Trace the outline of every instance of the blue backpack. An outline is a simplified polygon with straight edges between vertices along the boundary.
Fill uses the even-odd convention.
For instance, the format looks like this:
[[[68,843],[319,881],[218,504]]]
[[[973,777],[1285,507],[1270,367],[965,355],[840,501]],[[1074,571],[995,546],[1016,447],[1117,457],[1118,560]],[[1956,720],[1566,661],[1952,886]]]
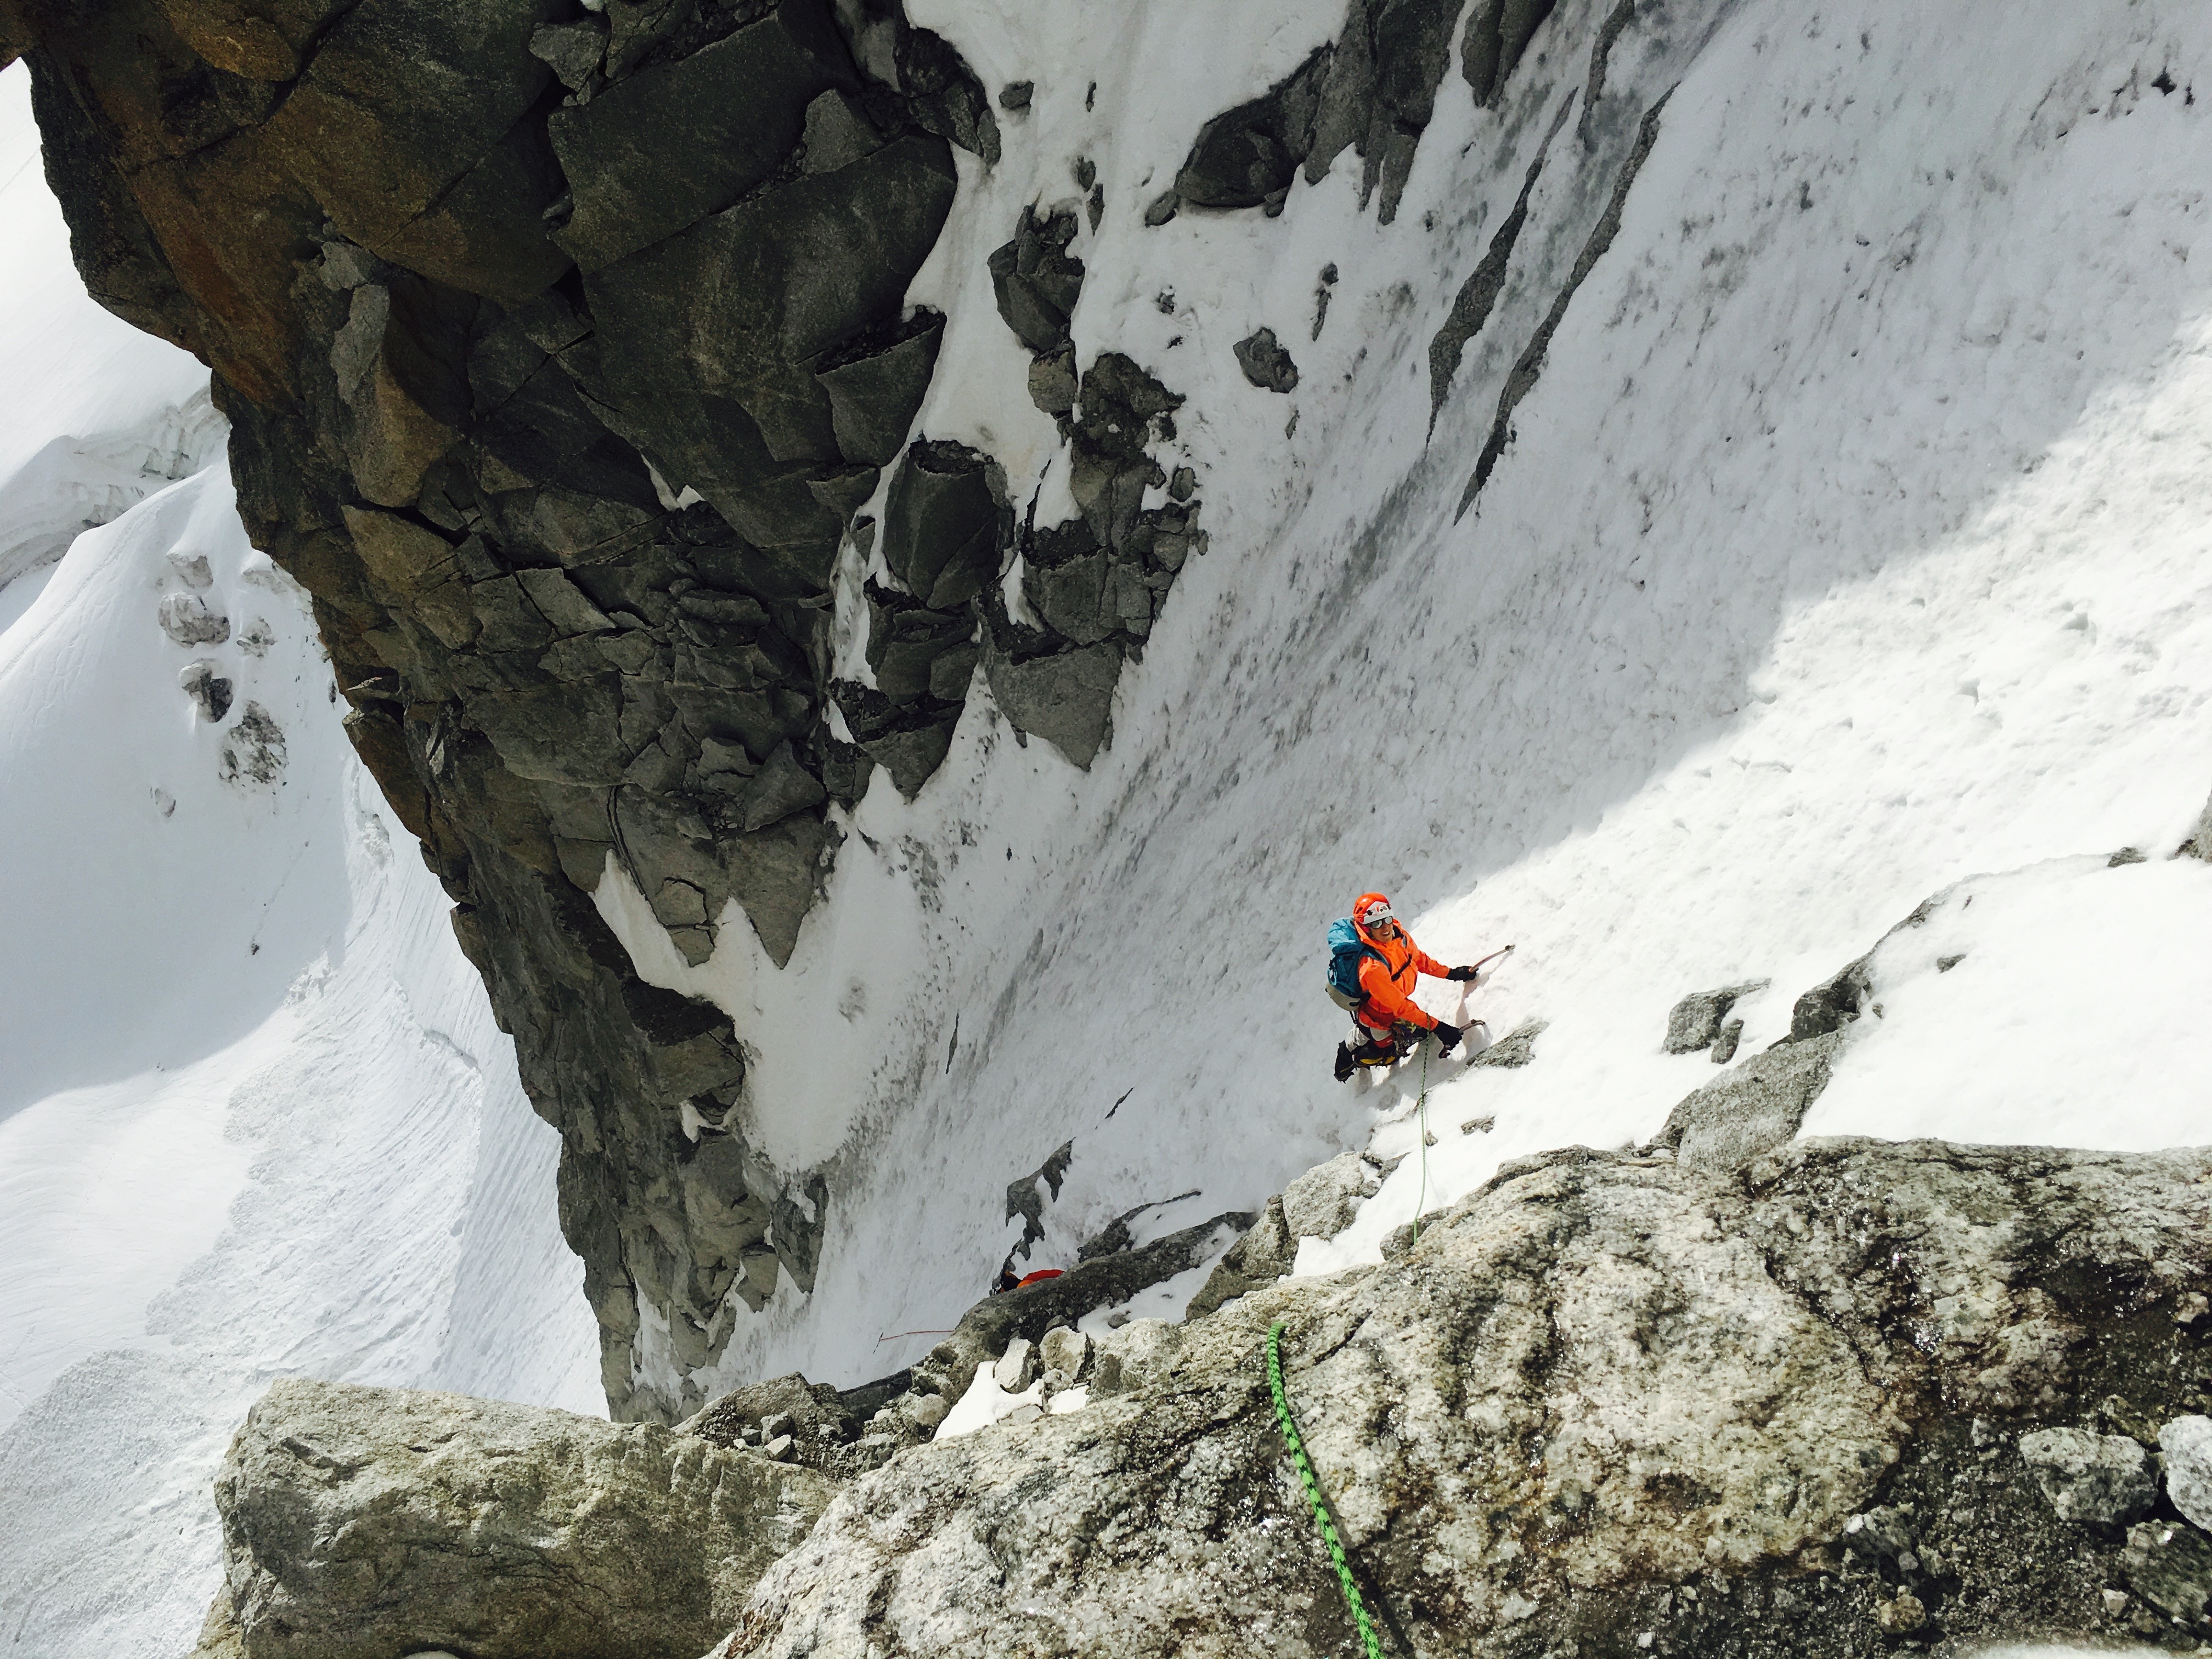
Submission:
[[[1361,939],[1353,921],[1347,917],[1333,921],[1328,933],[1330,956],[1326,988],[1332,1000],[1346,1011],[1353,1010],[1366,999],[1358,977],[1359,964],[1364,957],[1381,962],[1385,960],[1381,952]]]

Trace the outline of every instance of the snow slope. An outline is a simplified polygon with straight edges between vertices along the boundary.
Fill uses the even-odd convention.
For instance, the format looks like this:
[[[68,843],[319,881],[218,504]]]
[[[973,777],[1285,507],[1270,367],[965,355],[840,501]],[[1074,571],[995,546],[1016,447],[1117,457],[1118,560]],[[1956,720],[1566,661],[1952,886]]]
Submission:
[[[445,1388],[599,1412],[595,1340],[576,1262],[558,1235],[552,1182],[558,1137],[531,1113],[477,979],[453,943],[444,896],[352,755],[302,593],[244,539],[211,419],[191,445],[174,441],[205,401],[205,371],[96,308],[76,282],[28,127],[24,70],[0,75],[7,177],[0,207],[0,377],[12,390],[0,427],[0,527],[69,513],[112,520],[0,588],[0,1626],[16,1652],[169,1659],[187,1648],[219,1579],[210,1478],[246,1407],[280,1374]],[[226,638],[185,647],[162,629],[164,603],[226,618]],[[178,678],[196,660],[231,684],[222,720],[204,720]]]
[[[1321,993],[1324,928],[1366,887],[1389,890],[1427,948],[1450,959],[1520,944],[1472,1006],[1499,1036],[1526,1017],[1549,1022],[1525,1071],[1442,1066],[1430,1076],[1427,1205],[1468,1192],[1506,1158],[1562,1143],[1641,1140],[1713,1067],[1659,1050],[1668,1006],[1689,991],[1764,977],[1773,989],[1744,1006],[1746,1054],[1786,1030],[1789,1006],[1941,889],[1988,875],[1955,974],[1902,959],[1879,1027],[1857,1033],[1808,1131],[2142,1147],[2212,1139],[2212,1056],[2193,1040],[2212,979],[2212,866],[2166,861],[2212,790],[2212,254],[2202,180],[2212,159],[2212,28],[2194,13],[2134,5],[1869,4],[1848,28],[1775,3],[1644,15],[1616,47],[1595,125],[1616,136],[1673,88],[1615,240],[1568,307],[1487,490],[1455,518],[1506,375],[1560,288],[1613,172],[1547,167],[1491,324],[1469,348],[1428,441],[1428,343],[1584,73],[1601,6],[1562,4],[1500,112],[1480,111],[1449,74],[1394,225],[1358,209],[1349,159],[1285,211],[1139,223],[1205,116],[1261,88],[1335,22],[1300,8],[1251,71],[1191,46],[1222,9],[933,3],[915,10],[996,77],[1037,82],[995,175],[969,178],[917,296],[949,309],[948,349],[920,428],[993,448],[1018,481],[1048,455],[981,267],[1025,202],[1072,198],[1074,157],[1095,161],[1108,201],[1075,321],[1079,353],[1121,348],[1191,399],[1179,420],[1212,532],[1116,696],[1113,744],[1085,776],[972,704],[949,761],[910,807],[879,777],[788,972],[766,966],[739,926],[702,968],[687,969],[617,875],[599,896],[645,973],[782,1033],[755,1075],[752,1131],[794,1166],[833,1156],[833,1218],[815,1303],[777,1303],[733,1342],[724,1379],[789,1368],[848,1381],[910,1363],[981,1290],[1021,1224],[1001,1223],[1005,1188],[1072,1137],[1075,1156],[1030,1262],[1064,1264],[1078,1241],[1138,1202],[1201,1189],[1146,1218],[1159,1231],[1258,1200],[1343,1148],[1411,1149],[1419,1067],[1373,1087],[1338,1087],[1326,1070],[1343,1022]],[[1414,1209],[1425,1176],[1412,1158],[1312,1271],[1365,1256]],[[1287,398],[1247,386],[1230,348],[1262,322],[1291,346],[1303,380]],[[1341,273],[1320,340],[1307,339],[1322,265]]]

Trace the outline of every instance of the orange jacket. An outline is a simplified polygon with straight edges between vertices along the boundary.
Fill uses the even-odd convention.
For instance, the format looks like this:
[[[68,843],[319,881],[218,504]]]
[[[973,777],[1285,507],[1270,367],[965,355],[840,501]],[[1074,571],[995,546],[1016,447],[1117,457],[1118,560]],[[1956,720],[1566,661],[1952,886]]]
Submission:
[[[1413,1002],[1410,994],[1420,973],[1443,979],[1450,969],[1420,950],[1401,925],[1397,939],[1384,939],[1370,933],[1363,921],[1356,921],[1356,928],[1363,942],[1381,954],[1384,961],[1363,957],[1358,969],[1359,982],[1366,998],[1356,1012],[1370,1026],[1405,1020],[1423,1030],[1433,1030],[1440,1022]]]

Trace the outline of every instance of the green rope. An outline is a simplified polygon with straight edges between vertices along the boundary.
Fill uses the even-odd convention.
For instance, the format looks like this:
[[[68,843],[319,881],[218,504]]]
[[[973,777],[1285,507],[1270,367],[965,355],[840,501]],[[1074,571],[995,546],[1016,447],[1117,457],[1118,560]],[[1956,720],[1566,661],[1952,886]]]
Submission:
[[[1320,1490],[1318,1480],[1292,1418],[1284,1384],[1279,1354],[1279,1337],[1285,1326],[1278,1321],[1270,1327],[1267,1346],[1268,1380],[1281,1432],[1298,1472],[1302,1485],[1362,1640],[1366,1659],[1384,1659],[1383,1653],[1352,1574],[1336,1528]]]

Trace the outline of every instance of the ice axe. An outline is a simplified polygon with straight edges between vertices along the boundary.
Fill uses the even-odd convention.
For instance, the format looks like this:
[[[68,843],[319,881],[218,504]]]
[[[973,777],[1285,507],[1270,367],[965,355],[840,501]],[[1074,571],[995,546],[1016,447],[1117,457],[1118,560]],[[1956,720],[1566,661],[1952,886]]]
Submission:
[[[1473,965],[1473,975],[1479,975],[1481,970],[1491,963],[1499,960],[1513,952],[1516,948],[1514,945],[1509,945],[1481,958]],[[1473,983],[1472,976],[1468,982]]]

